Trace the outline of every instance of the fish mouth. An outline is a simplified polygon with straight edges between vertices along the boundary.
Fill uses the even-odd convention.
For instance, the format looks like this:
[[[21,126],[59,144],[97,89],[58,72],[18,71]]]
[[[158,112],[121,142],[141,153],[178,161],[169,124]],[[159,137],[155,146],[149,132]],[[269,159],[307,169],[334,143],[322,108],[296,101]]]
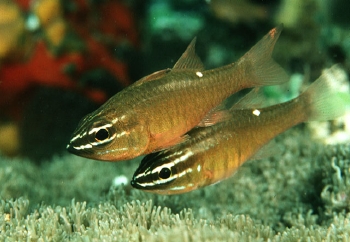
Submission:
[[[133,177],[131,181],[130,182],[131,186],[137,189],[144,190],[154,190],[154,186],[146,185],[139,181]]]
[[[141,190],[147,189],[145,187],[141,185],[133,179],[130,181],[131,186],[137,189],[143,189]]]
[[[72,154],[81,156],[86,153],[86,151],[80,150],[78,149],[70,143],[68,145],[67,143],[66,149],[68,152]]]
[[[77,154],[78,152],[78,151],[73,145],[69,143],[70,144],[67,144],[66,148],[68,152],[72,153],[73,154]]]

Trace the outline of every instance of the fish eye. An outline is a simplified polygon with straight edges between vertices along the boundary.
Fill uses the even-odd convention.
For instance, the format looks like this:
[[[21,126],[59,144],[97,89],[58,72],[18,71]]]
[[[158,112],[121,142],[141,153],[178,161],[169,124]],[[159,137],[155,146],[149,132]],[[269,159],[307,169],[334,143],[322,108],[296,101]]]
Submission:
[[[166,179],[170,177],[171,175],[171,170],[168,168],[162,168],[159,173],[159,178],[164,179]]]
[[[97,141],[101,141],[105,140],[109,138],[109,132],[106,128],[102,128],[98,130],[95,134],[95,140]]]

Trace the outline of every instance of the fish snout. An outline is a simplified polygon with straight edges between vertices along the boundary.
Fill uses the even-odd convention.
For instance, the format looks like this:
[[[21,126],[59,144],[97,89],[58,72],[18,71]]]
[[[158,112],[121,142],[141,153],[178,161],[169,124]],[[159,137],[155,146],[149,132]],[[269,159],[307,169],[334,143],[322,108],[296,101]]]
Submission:
[[[143,183],[145,182],[139,181],[137,181],[139,180],[134,178],[136,177],[133,177],[130,182],[131,186],[137,189],[144,190],[152,190],[152,186],[147,186]]]
[[[70,143],[68,144],[67,144],[66,148],[68,152],[72,153],[73,154],[78,154],[79,153],[77,149]]]
[[[133,178],[130,182],[131,186],[138,189],[142,189],[142,185],[141,187]]]
[[[77,155],[79,155],[79,153],[77,149],[70,143],[68,143],[66,147],[66,150],[70,153]]]
[[[73,153],[74,153],[75,150],[71,144],[67,144],[66,148],[68,152]]]
[[[153,182],[152,177],[152,175],[148,172],[147,171],[143,172],[139,172],[139,170],[137,170],[133,176],[130,182],[131,186],[132,186],[135,188],[143,190],[152,190],[155,185]]]
[[[93,146],[88,142],[84,139],[78,139],[73,137],[69,142],[66,147],[67,150],[71,153],[76,155],[85,157],[89,158],[89,155],[91,155]]]
[[[140,183],[136,180],[138,179],[134,177],[136,176],[134,175],[131,180],[130,183],[132,187],[139,189],[144,189],[144,186],[140,185],[142,184],[142,182]]]

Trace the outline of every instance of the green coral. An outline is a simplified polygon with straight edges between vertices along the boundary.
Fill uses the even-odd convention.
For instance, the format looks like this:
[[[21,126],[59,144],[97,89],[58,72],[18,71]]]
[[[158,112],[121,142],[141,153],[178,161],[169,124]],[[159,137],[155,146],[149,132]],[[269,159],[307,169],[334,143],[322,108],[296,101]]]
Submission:
[[[142,203],[137,200],[118,207],[109,202],[102,203],[95,207],[87,207],[86,203],[73,202],[67,207],[61,207],[41,206],[40,209],[26,215],[28,200],[21,198],[17,200],[1,201],[0,211],[4,214],[0,218],[0,240],[19,241],[27,240],[32,241],[137,241],[257,241],[294,241],[300,237],[304,241],[320,241],[324,239],[328,241],[333,241],[344,238],[350,235],[349,216],[338,215],[334,216],[332,223],[327,229],[314,225],[306,228],[304,218],[300,215],[297,225],[281,233],[275,234],[271,227],[262,225],[253,220],[249,216],[228,214],[214,220],[196,219],[191,209],[185,209],[175,215],[168,207],[153,206],[152,201]]]
[[[348,195],[350,150],[348,146],[326,146],[312,142],[306,129],[301,126],[288,131],[275,139],[282,150],[282,154],[266,159],[246,162],[231,179],[212,186],[182,195],[164,196],[148,193],[134,189],[129,184],[125,185],[112,184],[115,177],[122,176],[131,177],[141,159],[126,162],[106,163],[89,160],[70,155],[55,158],[50,162],[38,167],[26,160],[2,158],[0,166],[1,199],[0,206],[0,241],[24,241],[56,241],[60,240],[83,241],[105,240],[105,241],[230,241],[293,241],[297,238],[314,241],[333,241],[347,238],[350,232],[349,223],[350,216]]]
[[[330,216],[335,212],[350,212],[350,150],[349,146],[345,145],[338,145],[340,146],[335,146],[329,149],[326,157],[331,158],[331,163],[325,161],[325,165],[323,167],[323,171],[326,175],[324,181],[325,186],[321,194],[321,196],[326,205],[326,214]]]

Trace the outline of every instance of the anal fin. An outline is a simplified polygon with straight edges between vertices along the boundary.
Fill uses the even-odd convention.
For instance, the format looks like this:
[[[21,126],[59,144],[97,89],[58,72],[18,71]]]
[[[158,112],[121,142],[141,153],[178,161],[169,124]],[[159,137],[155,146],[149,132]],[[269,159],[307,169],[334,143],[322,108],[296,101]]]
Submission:
[[[272,139],[255,153],[252,157],[249,158],[249,160],[259,160],[277,156],[282,154],[282,150],[280,146],[277,144],[275,139]]]

